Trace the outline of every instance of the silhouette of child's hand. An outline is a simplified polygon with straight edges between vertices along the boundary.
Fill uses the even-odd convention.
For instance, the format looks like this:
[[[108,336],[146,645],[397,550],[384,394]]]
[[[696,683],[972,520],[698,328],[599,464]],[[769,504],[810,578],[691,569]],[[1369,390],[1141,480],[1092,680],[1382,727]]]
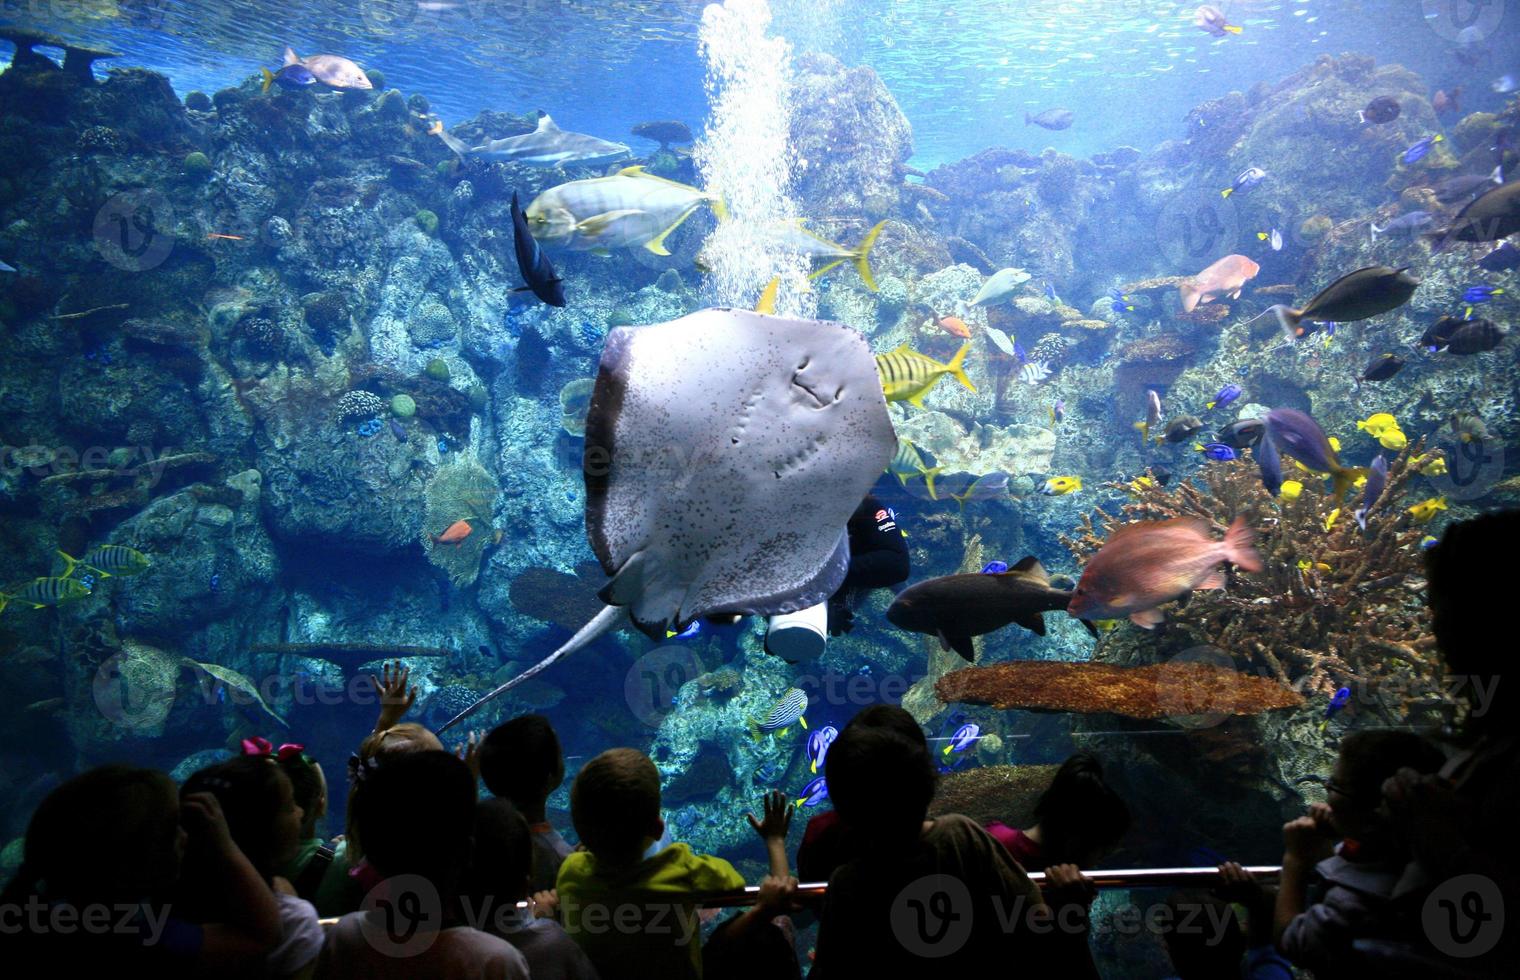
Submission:
[[[417,694],[415,686],[408,689],[409,669],[398,660],[392,665],[384,665],[381,677],[369,676],[379,696],[381,708],[375,731],[384,731],[399,723],[415,702]]]
[[[1097,890],[1092,881],[1082,874],[1077,865],[1071,864],[1063,864],[1047,868],[1044,891],[1047,903],[1053,907],[1072,904],[1090,905],[1096,897]]]
[[[1326,856],[1330,848],[1330,843],[1321,824],[1313,816],[1305,815],[1286,823],[1283,828],[1285,855],[1306,862],[1314,862]]]
[[[533,893],[529,899],[530,907],[535,918],[551,918],[556,915],[558,907],[557,890],[549,890]]]
[[[184,795],[180,808],[181,821],[191,838],[203,841],[212,848],[223,851],[235,848],[218,798],[211,792],[197,792]]]
[[[480,753],[483,740],[483,733],[477,729],[469,732],[466,742],[459,745],[456,749],[455,755],[466,763],[477,782],[480,778]]]
[[[767,793],[763,802],[763,820],[757,820],[752,813],[747,813],[746,817],[752,827],[762,839],[785,838],[789,829],[793,808],[784,794],[777,789]]]
[[[795,899],[798,882],[795,877],[784,877],[773,875],[767,875],[760,884],[755,907],[768,917],[772,917],[797,910]]]
[[[1264,893],[1261,883],[1257,881],[1253,875],[1237,862],[1227,862],[1217,867],[1223,883],[1216,889],[1221,897],[1230,902],[1239,903],[1253,910],[1261,903]]]

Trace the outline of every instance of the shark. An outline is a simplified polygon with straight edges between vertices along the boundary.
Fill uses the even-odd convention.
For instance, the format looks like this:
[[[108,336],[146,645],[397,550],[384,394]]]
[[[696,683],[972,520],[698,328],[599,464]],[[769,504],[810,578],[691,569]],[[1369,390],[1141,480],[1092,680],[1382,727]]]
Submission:
[[[429,133],[439,137],[451,151],[463,159],[471,157],[498,162],[516,162],[540,168],[561,168],[572,165],[593,166],[625,158],[631,153],[626,144],[607,141],[590,135],[562,130],[554,122],[549,113],[540,111],[535,131],[526,134],[488,141],[480,145],[472,147],[446,131],[441,122],[435,122]]]

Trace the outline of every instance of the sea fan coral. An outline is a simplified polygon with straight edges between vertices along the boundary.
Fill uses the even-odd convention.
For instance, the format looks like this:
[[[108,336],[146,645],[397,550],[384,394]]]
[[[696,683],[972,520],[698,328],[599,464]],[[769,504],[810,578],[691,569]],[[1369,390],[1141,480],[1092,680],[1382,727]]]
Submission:
[[[463,588],[472,585],[478,576],[481,558],[492,537],[493,510],[500,489],[489,473],[473,460],[465,460],[440,469],[427,486],[425,514],[419,534],[430,561],[446,572],[454,585]],[[458,541],[446,543],[435,540],[458,521],[468,521],[472,532]]]
[[[1422,450],[1415,444],[1391,462],[1385,491],[1369,510],[1365,533],[1348,515],[1355,503],[1330,500],[1320,482],[1303,473],[1304,490],[1296,500],[1279,500],[1267,494],[1254,464],[1243,460],[1209,466],[1203,489],[1185,481],[1168,490],[1152,484],[1125,488],[1134,498],[1117,518],[1097,509],[1097,521],[1085,516],[1077,533],[1061,540],[1081,562],[1092,556],[1119,525],[1141,519],[1198,518],[1222,532],[1237,515],[1257,530],[1256,546],[1267,568],[1259,574],[1234,575],[1229,590],[1195,592],[1184,606],[1168,610],[1169,628],[1226,652],[1243,670],[1264,674],[1306,693],[1330,694],[1346,684],[1387,696],[1388,706],[1407,705],[1439,688],[1439,668],[1422,593],[1423,571],[1418,544],[1424,532],[1398,504],[1414,472],[1408,461]],[[1339,506],[1346,511],[1326,529],[1328,513]]]

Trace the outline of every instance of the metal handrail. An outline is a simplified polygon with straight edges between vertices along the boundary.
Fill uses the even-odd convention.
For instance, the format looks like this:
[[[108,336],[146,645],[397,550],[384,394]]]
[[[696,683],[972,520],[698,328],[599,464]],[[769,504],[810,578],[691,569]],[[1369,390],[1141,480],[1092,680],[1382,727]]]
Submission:
[[[1181,886],[1202,887],[1215,883],[1219,877],[1218,867],[1172,867],[1166,868],[1094,870],[1082,873],[1097,889],[1175,887]],[[651,895],[663,902],[683,902],[710,908],[741,907],[755,904],[760,886],[749,885],[734,889],[685,893],[661,892]],[[795,896],[799,899],[820,899],[827,894],[828,882],[808,882],[797,885]],[[1281,871],[1280,866],[1249,866],[1244,869],[1260,883],[1276,883]],[[1036,886],[1044,886],[1047,875],[1043,872],[1031,872],[1028,876]],[[321,919],[324,925],[335,923],[337,918]],[[528,902],[517,902],[517,909],[527,909]]]

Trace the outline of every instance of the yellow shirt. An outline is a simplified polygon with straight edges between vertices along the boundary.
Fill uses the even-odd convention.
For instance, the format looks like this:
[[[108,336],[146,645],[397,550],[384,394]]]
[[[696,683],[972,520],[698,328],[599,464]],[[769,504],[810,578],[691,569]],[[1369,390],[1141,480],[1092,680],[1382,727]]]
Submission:
[[[620,980],[624,978],[678,980],[701,977],[700,925],[696,906],[688,902],[663,901],[650,897],[665,893],[731,889],[744,885],[744,879],[722,858],[693,854],[688,844],[677,843],[632,866],[602,870],[591,852],[573,852],[564,859],[556,882],[564,928],[589,956],[603,980]]]

